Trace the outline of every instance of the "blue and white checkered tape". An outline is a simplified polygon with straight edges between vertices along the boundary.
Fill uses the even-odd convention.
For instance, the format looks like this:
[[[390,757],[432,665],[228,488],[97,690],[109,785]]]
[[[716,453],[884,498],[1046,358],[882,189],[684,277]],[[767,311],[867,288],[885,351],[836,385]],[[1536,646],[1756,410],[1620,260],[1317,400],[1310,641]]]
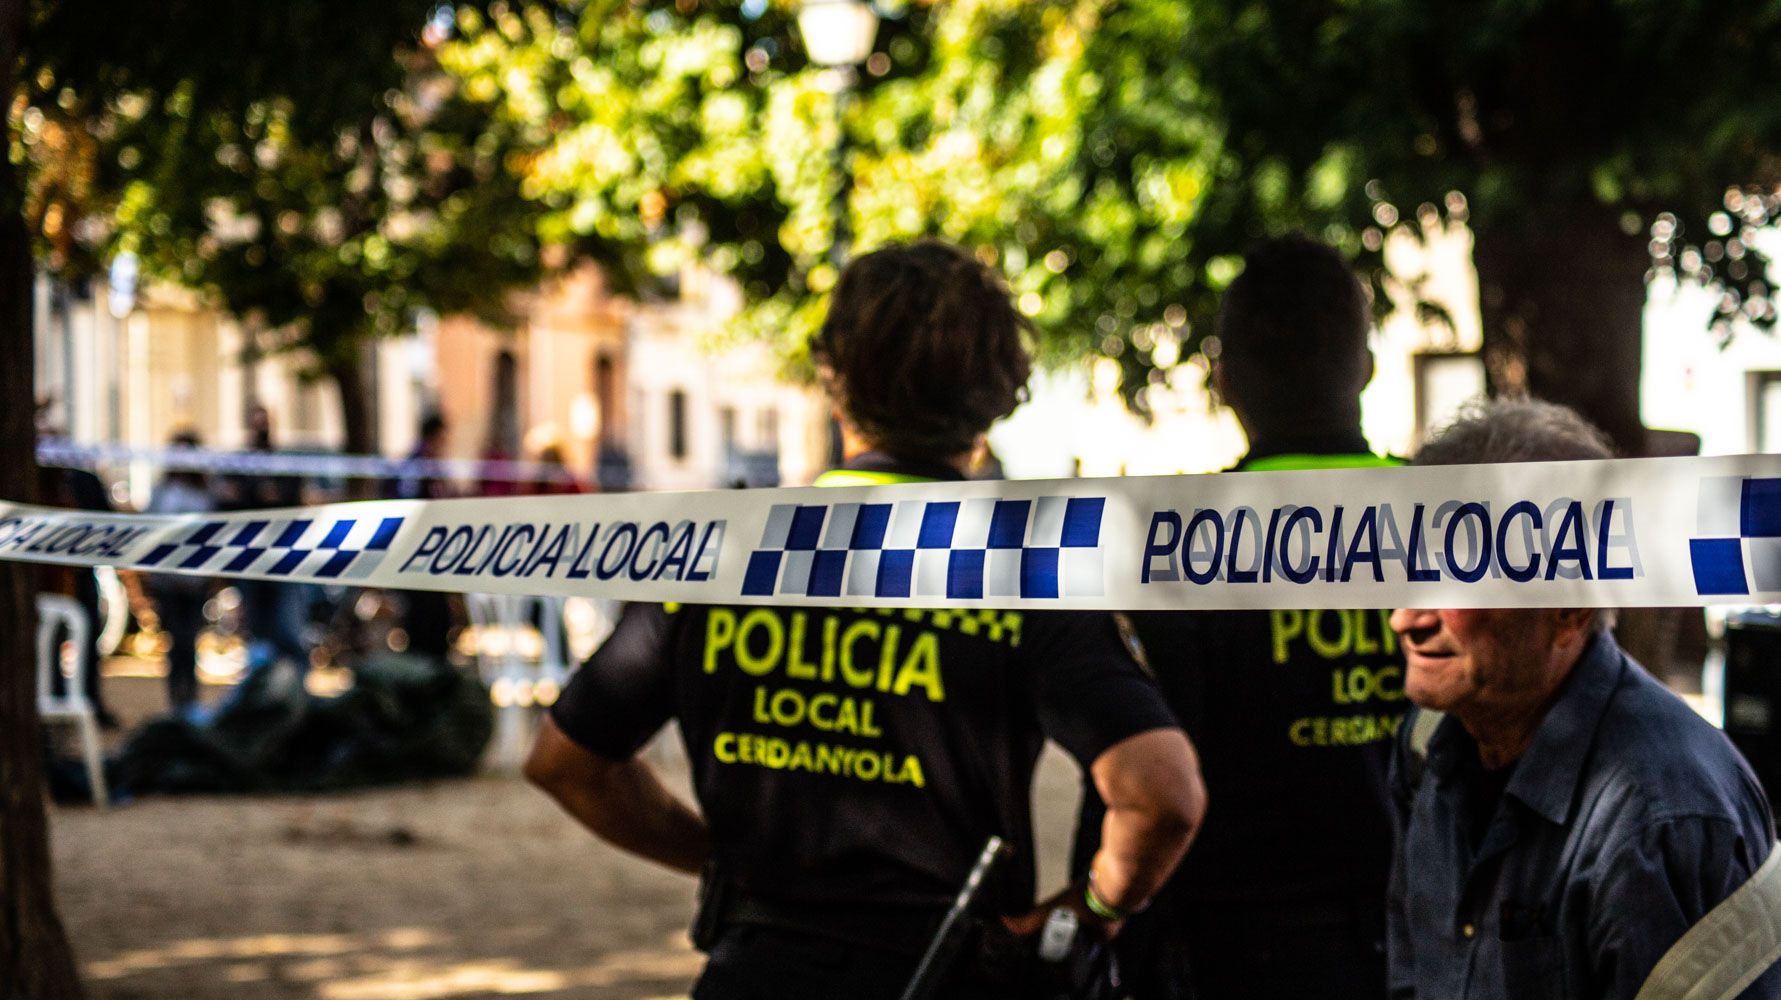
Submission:
[[[1243,475],[981,483],[927,483],[684,493],[375,502],[270,511],[183,515],[109,514],[0,503],[0,559],[431,590],[609,597],[626,600],[977,610],[1069,607],[1141,610],[1246,608],[1699,606],[1781,600],[1781,454],[1703,458],[1247,473]]]
[[[209,520],[198,523],[180,540],[159,545],[142,558],[141,567],[219,575],[261,575],[353,580],[368,577],[381,563],[402,524],[401,516],[368,519],[319,517],[235,521]]]
[[[1702,477],[1697,512],[1696,537],[1689,542],[1696,591],[1701,595],[1732,596],[1781,591],[1781,479],[1737,476]]]
[[[1028,599],[1098,597],[1105,593],[1105,570],[1100,544],[1105,498],[1044,496],[1031,500],[982,498],[958,501],[915,500],[886,503],[782,504],[772,506],[759,546],[750,555],[741,589],[744,596],[775,596],[981,599],[992,596]]]

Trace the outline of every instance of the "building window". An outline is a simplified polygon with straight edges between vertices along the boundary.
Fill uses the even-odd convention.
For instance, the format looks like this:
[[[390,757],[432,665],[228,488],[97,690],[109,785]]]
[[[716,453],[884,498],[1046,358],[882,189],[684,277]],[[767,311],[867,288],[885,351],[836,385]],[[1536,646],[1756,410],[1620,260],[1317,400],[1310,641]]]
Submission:
[[[1759,453],[1781,453],[1781,371],[1751,371],[1749,375],[1750,421],[1750,438],[1753,451]]]
[[[687,416],[687,396],[684,390],[671,390],[668,397],[669,447],[670,456],[677,461],[685,460],[688,454]]]
[[[1485,394],[1487,390],[1485,370],[1481,357],[1475,352],[1420,352],[1412,356],[1415,391],[1415,446],[1419,447],[1433,431],[1451,421],[1462,405]]]
[[[723,406],[719,413],[722,450],[725,457],[732,456],[738,452],[737,429],[738,415],[735,406]]]
[[[779,446],[779,415],[776,408],[769,407],[761,411],[759,418],[760,450],[770,452],[777,453]]]
[[[594,394],[598,417],[599,439],[602,446],[610,447],[619,441],[617,388],[613,361],[610,356],[602,353],[596,357],[594,368]]]

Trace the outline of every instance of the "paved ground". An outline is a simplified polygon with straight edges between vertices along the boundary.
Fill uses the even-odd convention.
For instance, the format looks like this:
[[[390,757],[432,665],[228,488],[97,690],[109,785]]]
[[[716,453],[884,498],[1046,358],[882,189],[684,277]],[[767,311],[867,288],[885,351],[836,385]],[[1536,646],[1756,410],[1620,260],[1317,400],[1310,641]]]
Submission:
[[[60,807],[52,814],[52,837],[62,913],[95,1000],[176,997],[210,1000],[422,1000],[519,996],[639,1000],[683,996],[700,963],[682,933],[692,913],[693,882],[602,847],[577,829],[547,801],[512,778],[485,778],[327,797],[156,798],[99,814],[90,808]],[[1074,808],[1075,769],[1055,753],[1047,760],[1038,785],[1042,887],[1057,886]],[[158,680],[110,676],[106,690],[125,717],[140,718],[160,709]],[[684,783],[684,766],[657,752]]]

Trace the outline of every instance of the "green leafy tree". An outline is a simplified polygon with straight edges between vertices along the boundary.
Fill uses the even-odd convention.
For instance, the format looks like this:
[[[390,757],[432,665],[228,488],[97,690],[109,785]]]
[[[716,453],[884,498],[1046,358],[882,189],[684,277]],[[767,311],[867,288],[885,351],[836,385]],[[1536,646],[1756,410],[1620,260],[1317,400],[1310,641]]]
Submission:
[[[1385,230],[1406,220],[1465,218],[1474,233],[1488,374],[1494,390],[1526,390],[1576,407],[1608,430],[1623,450],[1638,455],[1647,444],[1638,413],[1641,315],[1648,276],[1660,268],[1723,290],[1718,322],[1726,332],[1736,319],[1771,326],[1777,316],[1766,265],[1749,237],[1775,215],[1781,131],[1781,10],[1772,5],[1635,2],[1508,3],[1491,0],[1434,6],[1406,2],[1266,4],[1228,0],[1196,0],[1181,54],[1194,68],[1211,112],[1225,125],[1222,173],[1233,182],[1213,185],[1207,220],[1221,220],[1196,231],[1196,256],[1235,249],[1240,238],[1289,222],[1336,226],[1377,248]],[[1311,194],[1334,174],[1346,196],[1319,206]]]
[[[40,214],[56,211],[55,193],[87,195],[58,213],[75,237],[46,241],[48,258],[72,267],[121,249],[136,253],[151,276],[207,292],[223,309],[249,320],[262,349],[303,351],[339,387],[349,453],[376,450],[364,350],[371,339],[408,328],[416,309],[473,313],[502,321],[510,291],[536,283],[542,268],[530,201],[520,197],[511,141],[484,106],[465,99],[455,79],[438,70],[429,44],[411,44],[387,54],[390,84],[332,123],[312,125],[304,120],[310,110],[293,98],[274,94],[238,107],[205,107],[200,84],[181,80],[166,94],[133,89],[88,99],[79,90],[52,80],[33,106],[43,108],[24,129],[27,150],[48,147]],[[55,136],[93,136],[72,168]]]
[[[1115,5],[1089,0],[959,0],[893,8],[856,86],[838,86],[834,73],[808,64],[793,25],[794,3],[588,3],[573,18],[552,7],[517,4],[462,21],[460,38],[441,58],[477,98],[497,99],[538,150],[524,189],[547,207],[546,238],[573,242],[642,290],[694,258],[738,280],[749,304],[734,328],[739,334],[776,337],[795,360],[835,279],[836,199],[843,198],[847,230],[861,247],[924,235],[940,235],[974,248],[1005,272],[1053,360],[1099,351],[1123,355],[1139,390],[1164,342],[1178,356],[1193,297],[1206,282],[1182,251],[1215,165],[1218,134],[1200,111],[1190,73],[1173,54],[1188,18],[1180,4],[1154,2]]]
[[[91,0],[0,1],[0,56],[12,70],[2,78],[12,140],[0,177],[0,382],[0,498],[29,501],[35,497],[31,288],[34,260],[78,274],[118,245],[136,245],[156,270],[218,293],[228,307],[286,325],[298,312],[325,358],[331,345],[377,330],[399,309],[396,285],[446,309],[487,302],[469,272],[500,279],[531,266],[525,249],[491,238],[486,246],[464,247],[456,235],[505,233],[510,220],[479,221],[500,212],[501,143],[476,129],[475,108],[429,76],[423,29],[434,10],[433,0],[325,0],[269,6],[196,0],[159,7],[146,19]],[[12,669],[0,683],[0,999],[80,997],[73,958],[54,910],[43,799],[42,750],[32,670]],[[0,564],[0,647],[34,649],[31,602],[39,577],[34,567]],[[229,150],[248,156],[255,168],[244,171]]]
[[[1767,99],[1781,80],[1781,15],[1769,5],[1473,2],[1439,8],[1399,1],[1270,5],[1249,0],[958,0],[909,7],[884,25],[855,100],[844,102],[804,60],[791,23],[794,3],[686,2],[507,7],[470,24],[444,61],[480,96],[495,97],[540,151],[526,188],[548,206],[552,236],[581,240],[621,272],[647,280],[694,255],[739,279],[751,304],[738,328],[802,342],[833,279],[831,200],[844,191],[849,228],[861,245],[929,233],[971,244],[1004,268],[1055,357],[1098,351],[1121,359],[1129,398],[1142,410],[1144,385],[1207,334],[1219,294],[1249,243],[1267,234],[1302,227],[1353,254],[1387,303],[1380,251],[1389,230],[1463,221],[1474,230],[1490,382],[1498,391],[1523,389],[1579,407],[1633,453],[1645,448],[1637,408],[1640,318],[1648,275],[1661,268],[1722,289],[1721,323],[1772,324],[1777,314],[1765,266],[1749,236],[1774,216],[1781,106]],[[843,172],[831,152],[843,133],[852,152]]]

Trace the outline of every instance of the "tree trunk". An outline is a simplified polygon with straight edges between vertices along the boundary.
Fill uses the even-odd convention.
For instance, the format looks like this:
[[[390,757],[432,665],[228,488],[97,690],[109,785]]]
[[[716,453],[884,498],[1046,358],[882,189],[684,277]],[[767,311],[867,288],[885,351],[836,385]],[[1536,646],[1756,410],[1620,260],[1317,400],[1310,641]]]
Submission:
[[[326,365],[327,372],[336,384],[340,399],[344,435],[343,452],[353,455],[375,454],[378,450],[376,411],[372,390],[373,381],[369,374],[369,346],[361,343],[330,352]],[[371,499],[378,494],[378,481],[361,477],[348,480],[346,489],[352,499]]]
[[[0,1000],[62,1000],[83,996],[72,952],[54,906],[46,812],[41,721],[37,715],[33,601],[38,577],[34,566],[0,561],[0,650],[7,650],[0,673]],[[31,501],[36,495],[32,314],[32,267],[29,237],[22,218],[22,184],[10,161],[0,157],[0,357],[7,362],[0,366],[0,498]],[[10,108],[25,16],[24,0],[0,0],[0,103]]]
[[[1570,406],[1608,433],[1620,455],[1636,458],[1650,453],[1649,439],[1638,414],[1643,311],[1647,295],[1644,277],[1650,265],[1646,239],[1639,230],[1629,236],[1620,226],[1621,210],[1584,201],[1529,212],[1525,218],[1477,227],[1474,257],[1479,276],[1487,374],[1493,395],[1523,390],[1538,398]],[[1694,671],[1698,665],[1675,663],[1675,649],[1683,612],[1678,609],[1622,608],[1616,635],[1625,650],[1661,678]]]
[[[1487,376],[1492,395],[1520,391],[1573,408],[1605,431],[1623,456],[1641,456],[1647,452],[1646,436],[1639,414],[1642,316],[1646,297],[1644,277],[1650,263],[1645,236],[1622,231],[1619,210],[1586,200],[1530,211],[1524,218],[1477,224],[1474,257],[1479,279]]]

